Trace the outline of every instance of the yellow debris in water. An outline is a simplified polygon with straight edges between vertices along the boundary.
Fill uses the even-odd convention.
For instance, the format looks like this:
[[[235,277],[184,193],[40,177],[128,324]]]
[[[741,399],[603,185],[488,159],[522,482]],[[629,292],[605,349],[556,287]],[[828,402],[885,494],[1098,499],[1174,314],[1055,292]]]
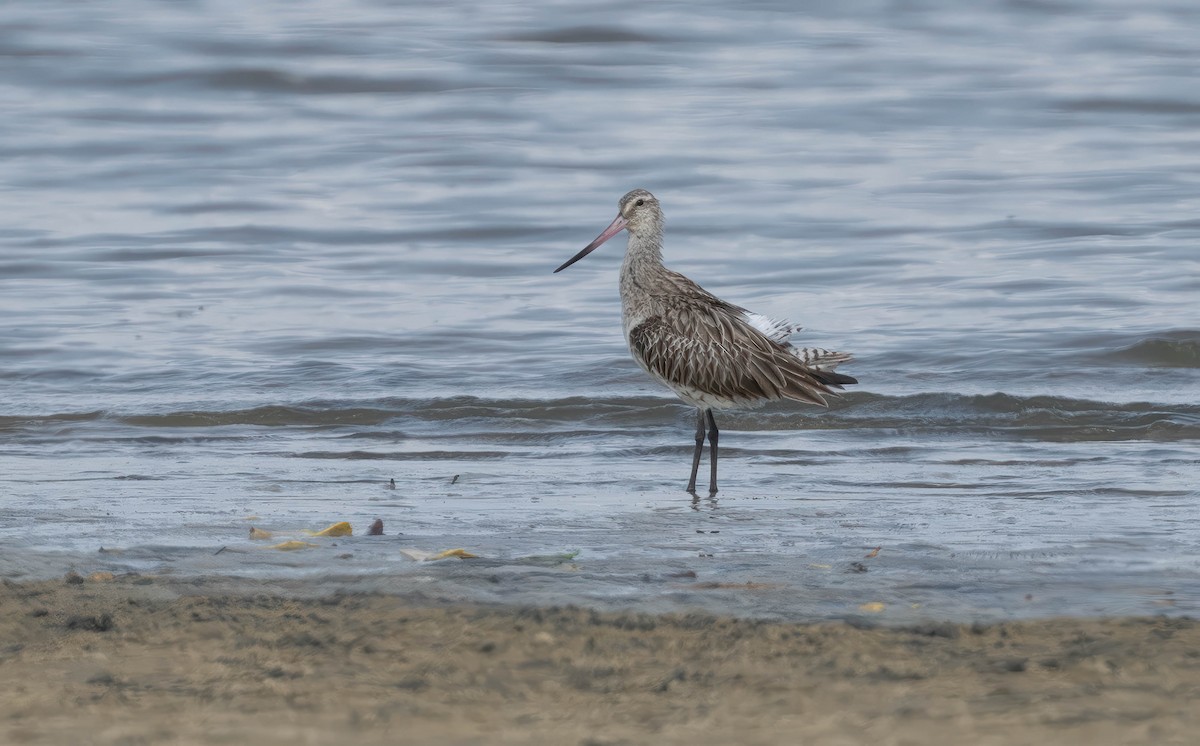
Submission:
[[[349,522],[342,521],[331,525],[319,531],[315,532],[305,530],[304,533],[310,536],[321,537],[331,537],[352,536],[352,528]]]
[[[249,532],[249,538],[252,540],[262,540],[271,539],[274,535],[270,532],[251,526]]]
[[[478,555],[473,554],[461,548],[456,548],[443,551],[427,559],[434,560],[456,557],[461,559],[478,558]]]
[[[400,554],[408,559],[419,562],[424,561],[433,561],[451,558],[469,559],[470,558],[478,558],[478,556],[460,548],[452,549],[436,553],[414,548],[400,549]]]
[[[871,613],[879,613],[885,611],[886,605],[881,602],[868,602],[862,604],[858,607],[860,611]]]
[[[267,548],[282,551],[293,551],[317,547],[318,545],[313,543],[296,540],[288,540]]]

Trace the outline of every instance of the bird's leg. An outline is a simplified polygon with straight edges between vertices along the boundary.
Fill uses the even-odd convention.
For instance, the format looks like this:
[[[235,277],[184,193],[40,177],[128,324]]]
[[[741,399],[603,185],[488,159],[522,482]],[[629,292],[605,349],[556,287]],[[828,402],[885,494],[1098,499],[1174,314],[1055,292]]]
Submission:
[[[695,436],[695,448],[690,476],[687,491],[695,495],[696,480],[704,442],[706,433],[705,424],[705,410],[698,408],[698,413],[697,428]]]
[[[719,431],[716,425],[712,410],[706,410],[709,428],[708,429],[708,438],[711,446],[710,453],[710,497],[718,493],[717,482],[718,444]]]

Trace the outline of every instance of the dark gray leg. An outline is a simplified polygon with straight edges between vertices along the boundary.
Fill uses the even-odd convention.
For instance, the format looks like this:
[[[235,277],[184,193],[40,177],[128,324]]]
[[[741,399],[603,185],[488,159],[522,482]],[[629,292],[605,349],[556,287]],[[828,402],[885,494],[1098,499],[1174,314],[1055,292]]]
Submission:
[[[710,497],[718,492],[717,483],[718,443],[719,432],[711,409],[706,411],[709,428],[708,429],[708,437],[710,444]]]
[[[690,478],[687,489],[687,492],[695,494],[696,480],[705,438],[705,411],[702,409],[698,409],[698,415],[697,428],[695,438],[695,448],[692,465]]]

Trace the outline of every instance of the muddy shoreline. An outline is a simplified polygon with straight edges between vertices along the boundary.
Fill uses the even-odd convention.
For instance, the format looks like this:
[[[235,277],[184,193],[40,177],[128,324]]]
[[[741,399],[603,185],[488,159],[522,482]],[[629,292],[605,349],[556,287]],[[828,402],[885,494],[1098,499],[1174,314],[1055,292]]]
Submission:
[[[186,582],[155,577],[71,578],[0,586],[0,734],[3,743],[214,743],[673,744],[1190,743],[1200,725],[1200,623],[1186,618],[1058,619],[991,624],[932,623],[890,628],[843,623],[793,624],[682,614],[601,613],[577,608],[446,606],[381,594],[308,597],[252,581]]]

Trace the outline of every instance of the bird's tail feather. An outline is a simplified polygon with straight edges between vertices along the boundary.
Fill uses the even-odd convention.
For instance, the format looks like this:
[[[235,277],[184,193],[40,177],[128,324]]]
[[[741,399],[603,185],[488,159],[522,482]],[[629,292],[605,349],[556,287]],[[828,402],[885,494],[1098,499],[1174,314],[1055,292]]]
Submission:
[[[814,371],[812,376],[826,385],[836,389],[842,389],[844,385],[857,384],[858,382],[856,378],[831,371]]]
[[[845,385],[856,384],[858,380],[850,376],[834,372],[835,368],[840,364],[852,360],[852,355],[820,348],[796,348],[793,353],[809,368],[813,377],[822,383],[833,388],[840,389]]]
[[[832,371],[840,364],[853,359],[851,354],[838,352],[820,348],[794,348],[793,353],[805,366],[818,371]]]

